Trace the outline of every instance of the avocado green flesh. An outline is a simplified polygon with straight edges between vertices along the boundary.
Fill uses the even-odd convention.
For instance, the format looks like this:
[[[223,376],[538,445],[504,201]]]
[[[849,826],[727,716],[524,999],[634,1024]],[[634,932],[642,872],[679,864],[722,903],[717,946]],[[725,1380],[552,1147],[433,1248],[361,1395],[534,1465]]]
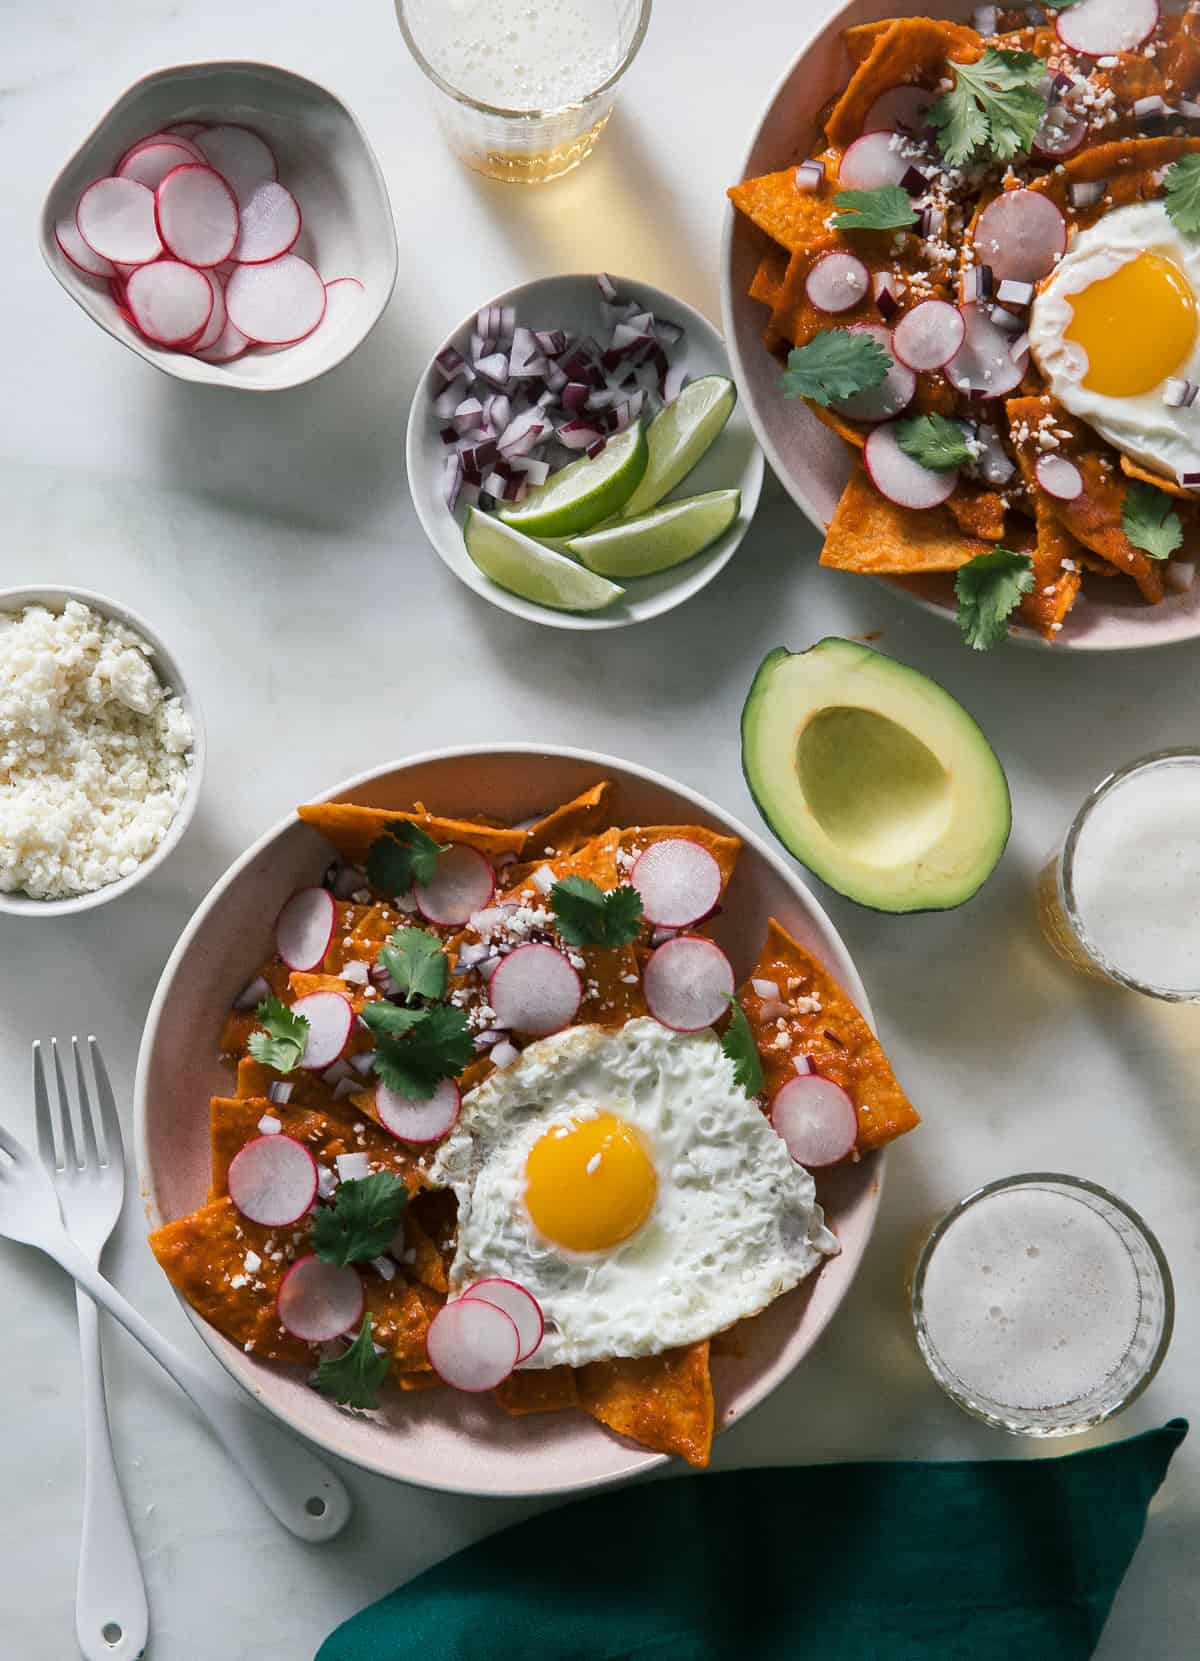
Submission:
[[[1011,826],[1011,801],[1001,765],[977,724],[946,691],[921,673],[857,643],[830,637],[801,654],[778,649],[764,659],[750,690],[742,715],[743,770],[756,803],[773,832],[798,859],[835,890],[867,907],[892,912],[953,908],[970,898],[990,875],[1004,850]]]

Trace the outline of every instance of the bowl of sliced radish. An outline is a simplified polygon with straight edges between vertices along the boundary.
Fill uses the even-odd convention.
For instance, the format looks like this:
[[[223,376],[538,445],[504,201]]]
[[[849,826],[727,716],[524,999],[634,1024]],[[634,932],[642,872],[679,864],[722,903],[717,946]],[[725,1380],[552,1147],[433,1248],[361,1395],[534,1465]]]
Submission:
[[[281,390],[313,379],[342,361],[370,333],[390,298],[397,270],[397,248],[390,204],[379,165],[359,122],[331,92],[299,76],[263,63],[216,62],[167,68],[137,82],[108,111],[55,178],[42,209],[41,247],[48,265],[65,290],[108,333],[156,367],[183,380],[255,391]]]
[[[384,1395],[374,1414],[346,1413],[307,1386],[302,1370],[259,1361],[183,1306],[206,1344],[234,1377],[271,1412],[331,1452],[388,1477],[438,1489],[485,1495],[548,1495],[611,1483],[663,1464],[665,1457],[616,1437],[579,1411],[507,1416],[486,1391],[537,1348],[542,1333],[537,1301],[511,1281],[489,1280],[448,1305],[429,1330],[430,1357],[449,1388]],[[711,1022],[756,962],[771,916],[817,955],[870,1019],[870,1006],[853,962],[829,918],[792,868],[766,843],[707,799],[650,770],[589,751],[512,744],[434,752],[374,769],[330,790],[326,800],[405,810],[420,799],[435,813],[522,823],[608,779],[605,812],[609,823],[698,825],[742,840],[742,853],[708,938],[682,936],[662,942],[650,961],[663,983],[650,1001],[663,1021],[684,1032]],[[164,970],[144,1030],[135,1091],[136,1151],[147,1214],[155,1227],[204,1204],[210,1183],[209,1098],[231,1093],[230,1074],[217,1055],[222,1025],[240,992],[253,1000],[260,992],[246,977],[275,951],[310,966],[323,953],[331,927],[321,885],[332,847],[312,828],[291,814],[238,859],[198,908]],[[871,1235],[880,1198],[883,1153],[838,1164],[836,1112],[798,1081],[786,1104],[787,1134],[810,1158],[824,1211],[842,1249],[816,1275],[756,1316],[745,1357],[712,1357],[717,1427],[725,1428],[747,1414],[799,1366],[848,1290]],[[280,1153],[260,1144],[286,1140],[268,1134],[245,1145],[229,1180],[247,1214],[294,1218],[310,1205],[316,1178],[309,1154],[296,1144]],[[526,1034],[560,1026],[579,1002],[574,970],[557,1014],[558,990],[539,970],[538,953],[561,963],[561,954],[535,944],[514,949],[492,979],[492,1001],[514,1000],[509,1017]],[[686,839],[663,842],[635,877],[654,916],[691,917],[710,900],[711,857]],[[327,1316],[341,1333],[358,1313],[358,1288],[314,1259],[301,1258],[285,1284],[289,1330],[323,1336]],[[460,1114],[458,1090],[452,1085],[429,1102],[385,1099],[381,1120],[401,1141],[419,1148],[444,1136]],[[476,902],[486,892],[461,872],[452,885]],[[452,895],[421,898],[446,916]],[[671,968],[690,941],[697,958]],[[531,997],[545,1020],[529,1015]]]

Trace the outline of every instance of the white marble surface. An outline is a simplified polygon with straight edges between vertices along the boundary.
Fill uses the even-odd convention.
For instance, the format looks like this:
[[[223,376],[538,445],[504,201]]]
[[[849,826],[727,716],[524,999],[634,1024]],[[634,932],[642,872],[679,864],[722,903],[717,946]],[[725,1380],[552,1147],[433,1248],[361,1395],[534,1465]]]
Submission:
[[[98,1032],[127,1105],[141,1023],[164,959],[191,910],[231,858],[295,802],[378,760],[441,744],[508,738],[583,743],[661,768],[756,822],[739,770],[737,712],[756,664],[769,647],[878,630],[880,647],[935,674],[980,718],[1008,766],[1017,816],[1009,853],[981,898],[953,914],[892,920],[823,894],[869,984],[883,1036],[927,1124],[895,1151],[876,1239],[844,1309],[798,1377],[717,1445],[717,1466],[853,1458],[1009,1457],[1027,1450],[961,1416],[927,1378],[908,1335],[903,1276],[923,1225],[969,1187],[1023,1167],[1068,1169],[1115,1187],[1154,1223],[1174,1264],[1181,1308],[1174,1348],[1155,1386],[1108,1434],[1125,1434],[1187,1411],[1197,1397],[1200,1010],[1159,1007],[1073,976],[1044,949],[1031,916],[1032,875],[1062,822],[1091,781],[1143,749],[1197,739],[1196,652],[1183,648],[1107,662],[1008,650],[970,657],[948,628],[871,583],[818,571],[815,538],[773,483],[743,550],[711,589],[666,620],[598,639],[537,629],[494,610],[455,582],[426,545],[410,509],[401,460],[409,396],[430,345],[484,296],[540,272],[581,268],[640,274],[715,315],[722,187],[735,177],[753,119],[805,22],[793,0],[737,7],[663,0],[610,132],[583,171],[548,190],[517,195],[461,171],[433,133],[386,0],[334,7],[263,0],[64,0],[39,8],[0,0],[0,245],[5,249],[6,389],[0,404],[0,584],[66,581],[112,593],[140,609],[173,641],[206,711],[212,752],[198,822],[173,860],[129,900],[69,922],[0,920],[0,1117],[28,1131],[28,1040],[51,1032]],[[314,387],[263,399],[182,386],[155,373],[93,328],[42,267],[34,237],[41,194],[63,156],[130,79],[170,60],[235,55],[273,59],[329,83],[365,121],[388,178],[400,233],[402,277],[384,322],[354,358]],[[409,1491],[351,1471],[358,1518],[336,1545],[306,1549],[281,1532],[224,1466],[179,1398],[120,1334],[107,1344],[115,1440],[150,1586],[154,1661],[303,1661],[337,1620],[445,1554],[533,1508]],[[0,1520],[0,1649],[7,1661],[61,1661],[73,1654],[72,1593],[79,1507],[79,1392],[72,1299],[64,1279],[30,1252],[0,1243],[0,1376],[5,1504]],[[1193,1653],[1200,1614],[1200,1455],[1193,1439],[1178,1456],[1100,1648],[1105,1661],[1163,1661]],[[107,1264],[114,1279],[174,1340],[206,1359],[146,1249],[135,1190]]]

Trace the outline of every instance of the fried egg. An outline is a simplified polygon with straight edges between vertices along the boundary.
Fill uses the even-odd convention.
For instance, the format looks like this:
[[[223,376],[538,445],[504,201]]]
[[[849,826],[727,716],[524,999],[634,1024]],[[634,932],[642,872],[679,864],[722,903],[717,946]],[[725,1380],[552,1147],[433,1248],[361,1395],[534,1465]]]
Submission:
[[[1169,408],[1163,401],[1164,384],[1172,376],[1200,382],[1200,242],[1184,238],[1171,221],[1161,200],[1118,208],[1078,234],[1033,303],[1029,331],[1031,352],[1054,398],[1116,448],[1144,466],[1173,479],[1198,466],[1200,436],[1195,409]]]
[[[583,1025],[528,1045],[517,1062],[493,1075],[465,1097],[460,1119],[430,1164],[428,1181],[454,1190],[460,1211],[457,1247],[449,1278],[452,1295],[491,1275],[515,1279],[539,1300],[547,1323],[543,1343],[526,1365],[535,1369],[622,1356],[644,1356],[701,1340],[758,1311],[805,1278],[838,1245],[824,1225],[811,1175],[795,1163],[763,1114],[734,1079],[732,1065],[713,1032],[677,1034],[649,1018],[633,1018],[619,1032]]]

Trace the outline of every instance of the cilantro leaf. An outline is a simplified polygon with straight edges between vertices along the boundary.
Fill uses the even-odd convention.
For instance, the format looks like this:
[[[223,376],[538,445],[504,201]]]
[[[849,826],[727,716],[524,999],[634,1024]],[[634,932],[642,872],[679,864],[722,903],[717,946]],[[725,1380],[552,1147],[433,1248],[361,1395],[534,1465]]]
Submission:
[[[1059,12],[1068,9],[1079,2],[1077,0],[1040,0],[1040,3],[1048,10]]]
[[[364,1409],[378,1408],[378,1391],[389,1371],[390,1357],[376,1354],[372,1338],[372,1318],[369,1313],[364,1315],[361,1328],[350,1347],[338,1355],[322,1359],[309,1381],[312,1387],[343,1405]]]
[[[748,1096],[757,1096],[763,1091],[765,1082],[761,1057],[747,1018],[739,1001],[735,997],[731,999],[729,1023],[721,1037],[721,1048],[733,1064],[735,1082],[742,1087]]]
[[[642,903],[640,893],[630,885],[622,885],[606,893],[592,879],[570,876],[553,884],[549,897],[560,937],[570,945],[615,947],[634,941],[642,926]]]
[[[830,329],[819,332],[806,346],[790,351],[783,379],[783,394],[789,398],[804,396],[824,406],[878,385],[885,379],[892,365],[892,358],[870,335],[845,329]]]
[[[283,1074],[290,1072],[302,1058],[308,1043],[309,1023],[305,1016],[295,1014],[275,996],[269,996],[257,1006],[254,1016],[263,1030],[252,1030],[248,1042],[248,1052],[253,1059]]]
[[[1122,508],[1122,527],[1129,542],[1155,560],[1164,560],[1183,544],[1183,529],[1179,516],[1171,506],[1171,500],[1166,493],[1142,481],[1134,480],[1128,484]]]
[[[894,430],[897,441],[903,452],[925,467],[934,470],[947,470],[962,466],[973,459],[961,423],[937,414],[927,414],[897,421]]]
[[[960,166],[975,158],[976,152],[986,151],[993,160],[1004,161],[1029,151],[1048,106],[1039,86],[1046,74],[1044,62],[1032,53],[987,48],[976,64],[948,63],[956,81],[954,87],[936,100],[928,112],[928,120],[938,131],[940,149],[950,166]]]
[[[337,1189],[333,1205],[318,1207],[313,1215],[312,1228],[313,1250],[323,1262],[343,1266],[381,1256],[391,1244],[400,1225],[408,1200],[407,1188],[401,1178],[389,1171],[378,1171],[365,1178],[343,1181]]]
[[[837,192],[834,197],[834,205],[840,212],[834,216],[833,225],[837,230],[885,230],[902,228],[916,223],[917,216],[908,192],[898,185],[889,185],[871,189],[855,189]]]
[[[376,1000],[363,1005],[362,1017],[367,1025],[377,1036],[382,1034],[401,1038],[423,1021],[427,1013],[425,1009],[398,1006],[386,1000]]]
[[[1200,235],[1200,153],[1192,153],[1177,160],[1166,171],[1165,180],[1167,213],[1177,227],[1187,235]]]
[[[371,1005],[364,1014],[378,1035],[374,1066],[377,1074],[384,1084],[399,1094],[415,1100],[428,1100],[442,1079],[457,1077],[475,1058],[474,1043],[465,1012],[453,1005],[440,1004],[421,1010],[401,1010],[391,1006],[397,1016],[410,1018],[406,1035],[397,1038],[394,1017],[370,1019],[383,1005]]]
[[[965,644],[977,650],[987,650],[1004,640],[1007,634],[1006,620],[1021,598],[1033,588],[1032,560],[1029,556],[998,547],[974,557],[959,569],[955,582],[955,591],[959,601],[958,620]]]
[[[445,995],[448,972],[448,960],[438,938],[424,929],[404,925],[394,932],[381,950],[380,957],[398,990],[409,1002],[415,996],[437,1001]]]
[[[424,884],[432,881],[438,856],[448,850],[448,846],[437,843],[415,824],[408,821],[398,821],[387,824],[383,835],[372,842],[368,851],[366,866],[369,883],[376,889],[391,896],[407,893],[414,884]]]

